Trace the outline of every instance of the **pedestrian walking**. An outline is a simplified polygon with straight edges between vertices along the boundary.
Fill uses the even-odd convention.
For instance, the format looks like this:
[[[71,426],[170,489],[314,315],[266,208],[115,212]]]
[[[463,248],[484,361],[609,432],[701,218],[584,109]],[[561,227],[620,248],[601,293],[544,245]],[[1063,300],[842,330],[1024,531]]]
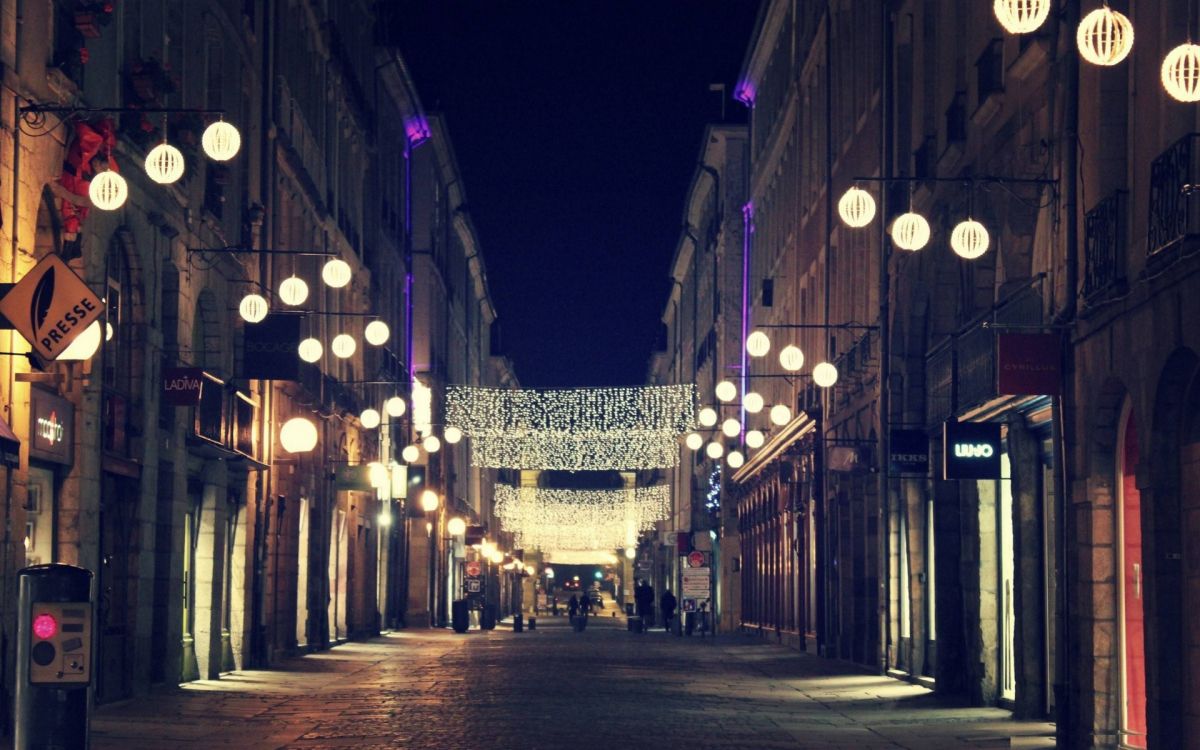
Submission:
[[[578,615],[579,611],[579,600],[577,596],[573,594],[568,604],[568,613],[570,618],[572,619]]]
[[[676,598],[669,589],[665,589],[660,600],[660,608],[662,613],[664,629],[668,632],[671,630],[671,624],[677,606],[677,602]]]

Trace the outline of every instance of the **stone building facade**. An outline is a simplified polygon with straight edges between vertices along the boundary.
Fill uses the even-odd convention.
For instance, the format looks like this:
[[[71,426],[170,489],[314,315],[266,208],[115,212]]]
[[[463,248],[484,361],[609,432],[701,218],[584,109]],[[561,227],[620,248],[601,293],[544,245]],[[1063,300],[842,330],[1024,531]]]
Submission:
[[[487,518],[493,481],[470,467],[461,445],[403,460],[401,450],[443,432],[436,413],[414,409],[414,378],[435,389],[447,383],[516,384],[511,366],[491,345],[495,313],[444,122],[424,111],[406,66],[387,34],[389,5],[365,2],[131,0],[109,4],[45,0],[0,3],[0,45],[4,74],[0,155],[5,181],[0,278],[12,284],[48,254],[60,256],[105,301],[107,334],[89,359],[34,367],[24,356],[0,356],[0,398],[15,439],[4,467],[2,567],[3,694],[6,716],[13,688],[17,570],[27,565],[57,562],[82,566],[96,574],[96,701],[106,702],[143,694],[153,687],[272,663],[279,654],[322,648],[425,618],[428,608],[412,607],[410,578],[426,528],[412,507],[426,488],[439,494],[438,530],[454,514],[472,521]],[[80,156],[82,143],[104,143],[111,126],[111,163],[128,179],[129,199],[116,211],[97,210],[69,176],[107,162],[105,146]],[[184,177],[171,185],[154,184],[140,167],[149,149],[165,138],[184,152]],[[218,115],[240,129],[241,151],[226,163],[206,158],[199,135]],[[442,600],[454,595],[461,540],[447,539],[433,571]],[[316,449],[290,454],[279,441],[283,423],[302,416],[318,428]],[[274,339],[252,330],[282,321],[323,343],[323,356],[313,364],[297,359],[295,328]],[[163,393],[173,373],[204,381],[195,403],[175,406]],[[305,281],[310,294],[296,315],[285,315],[279,285],[293,276]],[[272,314],[261,324],[245,322],[238,308],[251,291],[266,297]],[[351,281],[338,289],[322,282],[322,266],[332,257],[349,264]],[[331,355],[331,339],[342,332],[354,338],[357,351],[345,358]],[[378,319],[391,331],[381,346],[365,342],[365,326]],[[364,480],[370,461],[398,480],[381,488]],[[395,395],[407,404],[403,417],[388,416],[384,403]],[[9,353],[29,349],[19,333],[3,333]],[[383,414],[382,425],[372,428],[366,409]],[[51,113],[18,112],[32,106],[61,108]],[[257,367],[282,365],[270,378]]]

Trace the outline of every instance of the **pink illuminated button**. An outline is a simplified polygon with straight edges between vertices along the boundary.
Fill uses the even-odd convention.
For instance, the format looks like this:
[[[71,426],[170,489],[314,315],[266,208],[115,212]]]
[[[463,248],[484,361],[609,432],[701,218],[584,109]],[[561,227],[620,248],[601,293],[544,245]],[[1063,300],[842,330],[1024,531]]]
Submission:
[[[52,638],[58,631],[58,624],[55,618],[51,614],[43,613],[36,616],[33,620],[32,627],[34,635],[38,638],[44,640]]]

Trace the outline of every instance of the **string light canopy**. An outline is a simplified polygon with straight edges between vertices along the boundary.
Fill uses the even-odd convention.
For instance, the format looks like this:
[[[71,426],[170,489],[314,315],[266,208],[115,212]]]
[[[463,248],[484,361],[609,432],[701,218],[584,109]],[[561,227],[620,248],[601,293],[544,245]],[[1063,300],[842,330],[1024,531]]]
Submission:
[[[1051,0],[994,0],[994,12],[997,19],[1008,32],[1015,34],[1031,33],[1039,29],[1048,17],[1051,9]]]
[[[983,224],[969,218],[956,226],[952,232],[950,244],[955,253],[965,259],[972,260],[980,257],[987,252],[990,240],[989,235]]]
[[[876,204],[870,193],[857,187],[850,187],[839,201],[838,206],[839,215],[845,224],[853,228],[861,228],[867,226],[874,218],[876,211]]]
[[[801,349],[795,345],[789,344],[780,351],[779,359],[781,367],[785,370],[792,372],[798,371],[803,367],[804,361],[804,355]]]
[[[753,357],[763,357],[770,351],[770,339],[763,331],[754,331],[746,338],[746,349],[748,354]]]
[[[1106,3],[1102,8],[1096,9],[1083,18],[1077,30],[1077,46],[1082,57],[1090,63],[1101,66],[1111,66],[1121,63],[1129,54],[1134,44],[1134,30],[1131,21],[1124,15],[1111,9]]]
[[[513,487],[497,483],[495,487],[495,514],[503,529],[513,534],[515,546],[527,549],[540,549],[554,552],[625,548],[635,545],[639,532],[652,530],[657,521],[667,518],[670,511],[670,488],[664,485],[629,489],[565,489],[534,487]]]
[[[653,430],[649,431],[574,433],[550,431],[534,431],[506,436],[471,436],[471,452],[472,464],[479,467],[578,471],[627,470],[670,468],[678,464],[679,454],[677,434]]]
[[[302,279],[294,275],[281,282],[279,290],[279,298],[285,304],[291,306],[297,306],[302,304],[307,300],[309,293],[308,284]]]
[[[98,209],[108,211],[116,210],[124,204],[128,196],[128,185],[124,178],[118,173],[111,169],[95,174],[90,183],[88,191],[91,202]]]
[[[910,211],[896,218],[892,226],[891,233],[893,243],[901,249],[911,251],[918,251],[927,245],[931,237],[931,230],[928,221],[920,214]]]
[[[247,323],[259,323],[265,318],[269,310],[269,306],[266,299],[260,295],[255,293],[251,293],[244,296],[239,305],[239,314]]]
[[[450,386],[446,393],[446,423],[458,426],[470,437],[520,434],[526,431],[550,431],[572,433],[619,433],[625,431],[662,431],[679,435],[693,427],[696,399],[695,386],[679,385],[558,390],[533,390],[499,389],[468,386]]]
[[[1200,46],[1189,42],[1173,49],[1166,57],[1162,65],[1161,74],[1163,86],[1169,95],[1180,102],[1191,103],[1200,101]]]

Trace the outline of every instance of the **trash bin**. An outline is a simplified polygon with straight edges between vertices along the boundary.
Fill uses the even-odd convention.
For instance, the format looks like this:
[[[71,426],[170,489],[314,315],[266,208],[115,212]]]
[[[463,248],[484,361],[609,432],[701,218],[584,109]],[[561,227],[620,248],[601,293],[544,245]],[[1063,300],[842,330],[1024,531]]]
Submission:
[[[470,622],[469,608],[468,603],[465,599],[460,599],[452,602],[452,626],[454,631],[458,633],[464,633],[468,631]]]
[[[482,611],[480,622],[481,629],[488,630],[494,630],[496,626],[496,605],[492,604],[485,604]]]
[[[637,616],[628,618],[628,625],[631,632],[639,634],[644,632],[644,622],[642,618]]]
[[[527,624],[528,626],[528,630],[532,631],[536,630],[536,623],[537,621],[535,617],[530,617]]]
[[[514,615],[512,624],[512,628],[514,633],[519,633],[523,632],[523,614],[519,612]]]

